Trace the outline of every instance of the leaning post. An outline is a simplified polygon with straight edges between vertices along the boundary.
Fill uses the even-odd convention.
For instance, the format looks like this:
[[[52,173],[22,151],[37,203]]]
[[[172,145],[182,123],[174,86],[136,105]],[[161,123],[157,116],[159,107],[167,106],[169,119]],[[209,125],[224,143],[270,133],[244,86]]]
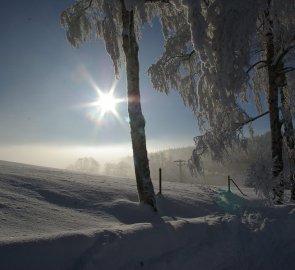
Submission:
[[[162,170],[163,169],[159,168],[159,194],[162,194]]]
[[[229,175],[228,178],[228,192],[231,192],[230,187],[230,182],[231,180]]]

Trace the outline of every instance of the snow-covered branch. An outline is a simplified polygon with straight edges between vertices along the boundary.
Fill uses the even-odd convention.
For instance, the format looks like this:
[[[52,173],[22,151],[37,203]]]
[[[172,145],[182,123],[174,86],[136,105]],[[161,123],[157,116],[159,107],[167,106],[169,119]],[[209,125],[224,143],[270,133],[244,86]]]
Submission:
[[[278,72],[278,76],[279,75],[285,74],[290,72],[295,71],[295,68],[293,67],[286,67],[280,70],[278,70],[277,74]]]
[[[267,60],[261,60],[257,62],[250,66],[246,72],[247,73],[249,73],[252,69],[258,65],[259,65],[261,66],[258,67],[259,69],[265,67],[266,67],[267,62],[265,61]],[[264,65],[260,65],[261,64],[265,64]]]
[[[268,112],[270,111],[267,111],[255,117],[252,117],[245,121],[241,123],[236,123],[238,127],[241,127],[254,121],[270,113]]]
[[[184,54],[174,55],[165,60],[163,63],[164,66],[170,62],[171,61],[177,58],[182,58],[182,60],[189,60],[191,57],[195,52],[195,50],[191,51],[190,53],[186,54]]]
[[[194,137],[195,148],[190,159],[189,158],[188,165],[192,175],[203,174],[202,160],[202,156],[205,154],[210,153],[212,159],[219,162],[223,161],[225,156],[229,154],[229,149],[234,147],[238,147],[245,150],[247,146],[244,138],[242,129],[246,125],[264,116],[269,113],[269,110],[259,115],[254,117],[250,117],[246,114],[240,111],[239,115],[243,115],[245,121],[236,122],[232,121],[230,114],[225,117],[223,122],[218,126],[213,129],[209,130],[202,135]]]

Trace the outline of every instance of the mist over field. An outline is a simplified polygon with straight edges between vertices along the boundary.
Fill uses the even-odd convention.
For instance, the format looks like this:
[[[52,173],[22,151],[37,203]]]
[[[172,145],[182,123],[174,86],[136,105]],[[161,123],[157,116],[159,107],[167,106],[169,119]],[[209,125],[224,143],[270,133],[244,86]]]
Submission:
[[[211,156],[206,154],[203,159],[204,175],[192,175],[187,164],[192,154],[194,147],[185,147],[169,149],[161,151],[153,152],[149,153],[149,161],[151,176],[155,184],[158,185],[159,173],[159,168],[161,168],[163,181],[190,183],[195,183],[215,185],[227,185],[228,174],[238,183],[242,185],[246,184],[247,173],[250,168],[250,165],[261,160],[262,157],[270,160],[270,150],[268,146],[270,139],[270,133],[262,135],[256,136],[252,139],[248,139],[248,147],[247,151],[242,151],[238,148],[228,149],[228,155],[222,163],[212,160]],[[92,166],[91,164],[93,157],[86,157],[81,157],[66,167],[67,169],[94,173],[112,176],[118,176],[122,177],[135,178],[133,166],[133,158],[130,156],[122,157],[118,162],[105,162],[96,158],[97,166]],[[176,161],[181,159],[183,163],[180,169]],[[82,164],[84,161],[84,167]]]

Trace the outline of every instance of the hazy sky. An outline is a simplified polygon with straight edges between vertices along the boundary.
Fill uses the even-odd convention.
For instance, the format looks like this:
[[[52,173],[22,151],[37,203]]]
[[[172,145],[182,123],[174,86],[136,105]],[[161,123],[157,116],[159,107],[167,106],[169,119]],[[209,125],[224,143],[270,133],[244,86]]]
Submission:
[[[108,115],[102,121],[98,121],[95,109],[84,105],[97,100],[97,94],[91,85],[88,78],[92,78],[101,90],[107,90],[111,87],[114,77],[112,63],[104,48],[102,41],[96,41],[89,43],[78,49],[72,48],[65,38],[65,34],[59,23],[59,18],[62,11],[75,0],[2,0],[0,14],[0,32],[1,36],[0,51],[0,159],[58,167],[63,168],[80,156],[92,156],[99,161],[115,159],[126,154],[131,154],[130,134],[127,119],[127,103],[122,103],[117,106],[122,122],[118,121],[112,114]],[[140,43],[140,80],[143,112],[146,120],[146,130],[148,150],[152,151],[180,146],[193,145],[193,137],[199,134],[196,123],[189,108],[186,108],[178,94],[174,92],[167,96],[154,90],[146,73],[147,68],[160,56],[163,43],[160,27],[156,21],[153,27],[146,26],[143,32],[143,37]],[[114,93],[118,97],[126,97],[126,75],[122,71],[122,75]],[[268,126],[263,124],[259,129],[264,129]]]

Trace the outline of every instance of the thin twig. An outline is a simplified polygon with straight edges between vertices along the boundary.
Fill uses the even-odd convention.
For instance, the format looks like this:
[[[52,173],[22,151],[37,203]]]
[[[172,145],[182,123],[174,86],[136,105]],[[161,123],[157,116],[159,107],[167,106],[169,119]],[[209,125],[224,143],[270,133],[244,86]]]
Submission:
[[[246,72],[247,73],[248,73],[256,66],[262,63],[264,63],[265,65],[262,65],[260,68],[264,67],[266,64],[266,62],[267,64],[266,60],[261,60],[257,62],[250,66]]]
[[[243,126],[260,118],[264,116],[270,112],[268,111],[265,112],[255,117],[253,117],[242,123],[237,123],[237,125],[242,126]]]
[[[184,54],[176,55],[169,57],[164,63],[164,65],[168,64],[169,62],[176,58],[185,58],[190,59],[190,58],[195,52],[195,50],[192,51],[188,54]]]
[[[278,76],[279,76],[283,74],[289,73],[290,72],[295,71],[295,68],[293,67],[288,67],[283,69],[282,69],[277,72]]]

